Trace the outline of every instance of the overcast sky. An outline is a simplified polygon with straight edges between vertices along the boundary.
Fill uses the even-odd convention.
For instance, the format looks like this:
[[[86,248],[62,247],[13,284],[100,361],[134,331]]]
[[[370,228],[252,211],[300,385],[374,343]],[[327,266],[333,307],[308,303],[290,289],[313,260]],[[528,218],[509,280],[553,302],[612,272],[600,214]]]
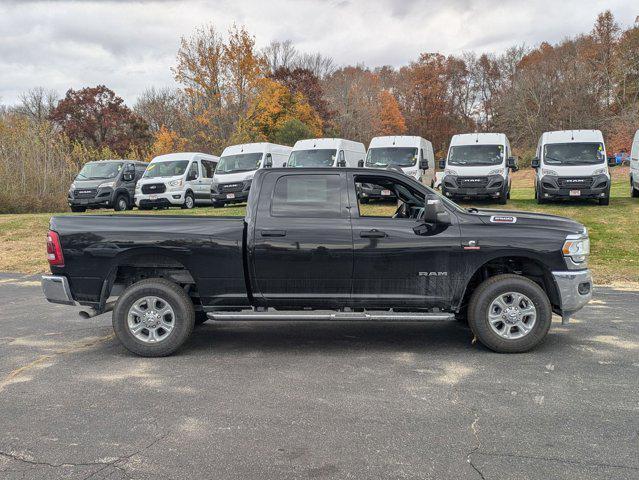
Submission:
[[[399,66],[416,58],[420,52],[460,53],[465,50],[499,52],[514,44],[536,45],[542,41],[558,42],[565,37],[590,30],[597,14],[608,7],[624,27],[632,25],[639,12],[639,4],[631,0],[432,0],[428,1],[410,0],[220,0],[214,1],[194,0],[176,1],[172,0],[136,1],[114,0],[0,0],[0,103],[9,104],[16,102],[19,93],[36,86],[56,89],[61,96],[68,89],[104,83],[131,104],[145,87],[174,85],[170,69],[174,64],[180,38],[201,24],[212,23],[220,30],[225,30],[234,22],[245,25],[262,48],[272,40],[291,39],[300,51],[320,52],[333,58],[338,65],[364,63],[370,66],[388,65]]]

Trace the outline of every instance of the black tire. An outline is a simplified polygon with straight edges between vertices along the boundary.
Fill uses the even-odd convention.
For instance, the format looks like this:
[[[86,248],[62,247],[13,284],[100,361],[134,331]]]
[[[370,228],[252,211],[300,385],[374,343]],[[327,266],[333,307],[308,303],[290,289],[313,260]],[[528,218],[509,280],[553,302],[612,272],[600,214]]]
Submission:
[[[506,205],[507,204],[508,194],[506,189],[504,189],[500,194],[498,198],[498,204],[502,205]]]
[[[605,197],[601,198],[598,200],[598,204],[601,206],[608,206],[610,202],[610,199],[609,194]]]
[[[213,208],[221,208],[225,206],[225,203],[223,202],[221,202],[214,200],[213,199],[212,204]]]
[[[193,209],[195,206],[195,200],[194,196],[192,192],[187,192],[185,196],[185,199],[183,204],[181,208],[184,209]]]
[[[208,316],[207,316],[206,312],[202,311],[195,311],[195,317],[194,325],[197,326],[204,324],[205,322],[209,320]]]
[[[470,300],[468,311],[469,326],[479,341],[489,349],[501,353],[516,353],[525,352],[533,348],[543,341],[550,327],[552,318],[552,308],[549,300],[544,290],[531,280],[523,276],[511,274],[502,274],[490,278],[482,283],[473,293]],[[528,297],[536,309],[536,320],[530,331],[521,338],[513,339],[506,339],[493,330],[488,319],[489,309],[493,301],[500,295],[509,292],[520,293]]]
[[[116,198],[113,207],[114,211],[124,211],[129,209],[130,204],[127,196],[122,194],[119,194]]]
[[[71,206],[71,211],[75,213],[81,213],[86,211],[86,207],[80,206]]]
[[[112,324],[116,336],[128,351],[146,357],[158,357],[170,355],[180,348],[189,337],[194,327],[195,315],[192,301],[186,293],[179,285],[162,278],[153,278],[140,281],[128,287],[118,299],[113,310]],[[175,314],[173,320],[174,324],[173,329],[167,337],[155,343],[147,343],[135,337],[128,327],[128,316],[129,310],[134,303],[146,296],[154,296],[169,304]]]
[[[545,204],[547,203],[547,199],[545,199],[542,197],[542,193],[538,185],[537,186],[535,190],[535,195],[537,202],[537,204]]]
[[[360,198],[360,202],[363,204],[368,204],[370,201],[370,199],[368,198]]]
[[[639,189],[634,188],[634,184],[632,176],[630,178],[631,198],[639,198]]]
[[[153,207],[145,206],[139,206],[138,209],[141,210],[151,210],[152,208]]]

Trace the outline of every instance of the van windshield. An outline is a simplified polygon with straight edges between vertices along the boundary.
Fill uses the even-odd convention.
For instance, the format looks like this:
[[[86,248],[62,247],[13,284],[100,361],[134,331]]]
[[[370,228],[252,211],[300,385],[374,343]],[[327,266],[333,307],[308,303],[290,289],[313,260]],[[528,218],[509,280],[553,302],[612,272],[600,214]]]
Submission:
[[[90,162],[85,164],[75,179],[79,180],[104,179],[116,177],[123,168],[123,162]]]
[[[221,157],[215,172],[217,174],[225,174],[238,172],[251,171],[259,168],[263,153],[259,152],[257,153],[250,153],[231,155]]]
[[[305,150],[293,151],[291,154],[287,165],[290,167],[330,167],[334,165],[336,154],[337,153],[335,149],[316,149],[314,150]]]
[[[375,168],[385,168],[392,165],[402,167],[408,167],[416,165],[417,160],[418,148],[412,148],[386,147],[388,148],[373,148],[368,150],[365,166]]]
[[[170,161],[165,161],[153,162],[148,165],[143,177],[144,178],[155,178],[164,177],[181,176],[185,171],[189,163],[189,160],[174,160]]]
[[[572,143],[560,143],[546,144],[544,147],[544,153],[543,160],[545,164],[552,165],[586,165],[603,163],[605,160],[604,146],[600,143]]]
[[[447,163],[450,165],[466,165],[470,166],[491,165],[498,165],[502,163],[504,158],[504,149],[503,145],[460,145],[458,146],[452,146],[450,149]]]

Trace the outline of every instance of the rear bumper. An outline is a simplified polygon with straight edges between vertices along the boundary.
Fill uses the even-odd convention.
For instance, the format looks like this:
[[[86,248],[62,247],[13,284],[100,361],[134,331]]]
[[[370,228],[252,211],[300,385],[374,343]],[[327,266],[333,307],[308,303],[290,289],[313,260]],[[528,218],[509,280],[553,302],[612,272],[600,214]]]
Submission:
[[[474,186],[470,186],[463,184],[463,177],[452,175],[446,175],[442,181],[442,190],[445,195],[450,197],[454,196],[475,197],[497,197],[503,192],[506,179],[500,175],[491,175],[485,177],[485,184]]]
[[[41,281],[42,288],[45,297],[48,302],[69,305],[76,305],[70,290],[68,281],[66,277],[62,276],[48,275],[43,275]]]
[[[584,187],[578,183],[573,187],[560,184],[558,179],[562,177],[550,176],[544,176],[540,179],[539,184],[540,192],[543,198],[602,198],[609,195],[610,183],[610,179],[605,175],[598,175],[593,177],[589,187]]]
[[[562,323],[567,323],[570,317],[585,306],[591,300],[593,290],[591,270],[587,270],[567,271],[558,271],[552,272],[554,279],[558,289],[560,301],[560,308],[562,316]]]

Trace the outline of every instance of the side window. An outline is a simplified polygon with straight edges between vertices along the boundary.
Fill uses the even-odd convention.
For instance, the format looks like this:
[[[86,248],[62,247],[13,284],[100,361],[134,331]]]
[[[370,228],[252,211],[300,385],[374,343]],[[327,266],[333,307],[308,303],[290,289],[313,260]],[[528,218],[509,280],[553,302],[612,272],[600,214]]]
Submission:
[[[193,180],[198,178],[199,176],[199,170],[198,163],[197,161],[193,161],[189,170],[189,174],[188,175],[187,180]]]
[[[359,213],[360,217],[371,217],[400,219],[411,218],[416,219],[421,215],[425,202],[424,194],[403,183],[387,178],[359,177],[355,178],[355,188],[357,195]]]
[[[344,150],[341,150],[339,154],[338,161],[338,166],[346,166],[345,159],[345,155]]]
[[[213,178],[214,172],[216,167],[216,163],[212,161],[206,160],[202,160],[203,177],[206,178]]]
[[[279,178],[276,183],[271,206],[271,216],[321,218],[341,218],[341,190],[340,186],[342,181],[340,175],[287,175]]]

